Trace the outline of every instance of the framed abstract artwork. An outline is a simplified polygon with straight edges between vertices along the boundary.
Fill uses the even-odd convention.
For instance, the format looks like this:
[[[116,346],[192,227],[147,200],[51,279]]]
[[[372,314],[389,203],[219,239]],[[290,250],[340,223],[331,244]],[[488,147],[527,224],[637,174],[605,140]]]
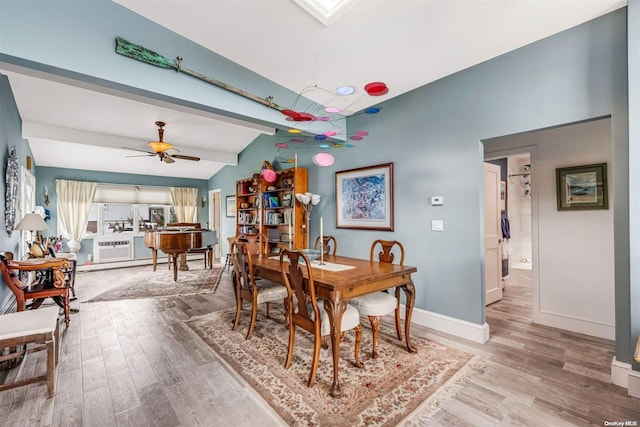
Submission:
[[[336,196],[336,228],[367,229],[389,231],[394,231],[393,210],[393,163],[383,164],[336,172],[335,176]]]

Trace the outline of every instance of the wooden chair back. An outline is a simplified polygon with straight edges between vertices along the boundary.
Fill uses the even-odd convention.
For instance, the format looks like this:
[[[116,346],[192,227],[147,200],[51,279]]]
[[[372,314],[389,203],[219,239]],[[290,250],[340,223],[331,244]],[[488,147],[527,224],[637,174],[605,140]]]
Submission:
[[[66,327],[68,327],[69,323],[69,287],[66,283],[65,274],[60,270],[63,268],[68,268],[69,264],[68,260],[64,258],[48,258],[39,263],[21,262],[15,262],[10,264],[9,261],[14,259],[12,252],[2,252],[0,255],[0,276],[7,286],[12,292],[16,299],[16,311],[23,311],[27,308],[26,304],[27,300],[33,299],[34,301],[30,308],[37,309],[47,297],[51,297],[57,300],[64,310]],[[46,271],[51,270],[51,283],[39,283],[32,287],[28,287],[19,279],[18,271]]]
[[[323,240],[322,247],[323,253],[326,254],[336,255],[337,249],[337,240],[332,236],[323,236]],[[315,249],[319,249],[320,241],[320,236],[318,236],[315,242],[314,247]]]
[[[235,241],[237,242],[248,243],[244,247],[245,249],[250,251],[252,255],[267,255],[267,239],[265,233],[259,233],[250,235],[246,234],[242,234],[236,237]]]
[[[248,242],[237,241],[232,243],[231,252],[232,261],[234,268],[235,276],[236,296],[240,298],[251,299],[254,292],[257,292],[252,259],[252,253]]]
[[[372,243],[370,251],[370,261],[375,261],[387,263],[393,263],[398,253],[400,257],[399,264],[403,266],[405,254],[403,245],[398,240],[386,240],[378,239]],[[375,253],[377,246],[380,246],[380,251],[376,255]]]
[[[290,327],[298,326],[315,336],[320,337],[321,327],[321,318],[315,292],[315,286],[310,262],[306,255],[298,251],[291,251],[284,249],[280,255],[280,268],[285,285],[287,289],[288,297],[288,317],[291,322]]]

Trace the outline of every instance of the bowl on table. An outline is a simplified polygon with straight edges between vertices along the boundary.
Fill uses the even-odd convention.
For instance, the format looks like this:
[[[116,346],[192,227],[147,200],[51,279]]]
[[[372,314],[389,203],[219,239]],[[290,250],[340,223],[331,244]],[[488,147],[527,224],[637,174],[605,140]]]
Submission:
[[[314,249],[308,248],[306,249],[301,249],[300,252],[304,253],[311,262],[320,257],[322,251],[318,249]]]

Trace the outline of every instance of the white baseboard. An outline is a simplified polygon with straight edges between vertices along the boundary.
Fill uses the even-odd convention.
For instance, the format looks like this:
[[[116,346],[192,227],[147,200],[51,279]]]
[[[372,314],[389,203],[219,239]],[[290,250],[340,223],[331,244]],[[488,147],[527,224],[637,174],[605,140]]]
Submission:
[[[640,372],[634,371],[633,370],[629,372],[628,381],[628,395],[636,398],[640,398]]]
[[[489,325],[485,323],[481,325],[432,312],[414,307],[411,320],[414,323],[424,326],[478,343],[486,343],[489,339]],[[401,313],[405,314],[405,309],[403,304]]]
[[[615,326],[602,323],[591,320],[574,317],[563,314],[540,310],[539,312],[533,312],[533,322],[537,324],[553,327],[596,337],[614,341],[615,339]]]
[[[615,357],[612,359],[611,370],[611,378],[612,384],[625,388],[628,388],[628,382],[629,374],[632,370],[631,364],[617,361]]]
[[[628,395],[636,398],[640,398],[640,372],[633,370],[631,364],[623,362],[617,361],[615,357],[612,359],[611,370],[611,380],[613,384],[627,389]]]

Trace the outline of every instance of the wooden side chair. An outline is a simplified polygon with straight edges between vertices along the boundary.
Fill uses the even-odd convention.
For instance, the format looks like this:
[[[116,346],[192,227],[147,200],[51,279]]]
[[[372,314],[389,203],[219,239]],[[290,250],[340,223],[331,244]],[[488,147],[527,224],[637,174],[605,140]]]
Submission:
[[[267,236],[263,233],[258,233],[256,234],[240,234],[235,238],[235,242],[242,242],[246,243],[245,249],[251,251],[251,255],[267,255]]]
[[[252,259],[253,255],[248,242],[233,242],[231,252],[234,266],[235,278],[236,302],[236,314],[233,326],[234,331],[237,329],[244,301],[248,301],[251,305],[251,318],[249,327],[247,332],[246,339],[250,339],[253,333],[256,324],[258,305],[262,303],[267,303],[267,318],[269,318],[269,302],[278,301],[282,301],[286,306],[287,302],[287,291],[285,287],[278,283],[263,279],[257,280],[254,274],[254,270]]]
[[[349,303],[358,309],[361,314],[368,316],[372,330],[372,358],[377,358],[378,354],[376,349],[379,324],[383,316],[393,313],[395,313],[395,322],[398,339],[402,340],[401,322],[399,300],[400,302],[400,289],[396,287],[394,296],[385,291],[377,292],[365,295],[352,299]],[[391,241],[378,239],[373,242],[370,249],[370,262],[376,261],[386,263],[393,263],[395,257],[394,252],[398,252],[400,256],[399,265],[404,264],[404,247],[400,242],[395,240]],[[375,252],[378,245],[381,250],[376,256]]]
[[[287,292],[287,316],[289,327],[289,337],[288,350],[285,362],[285,369],[289,368],[292,362],[296,326],[314,335],[314,343],[311,370],[307,384],[310,388],[315,381],[319,363],[319,356],[322,338],[330,334],[330,324],[328,315],[324,308],[322,300],[316,300],[315,285],[310,261],[302,252],[285,250],[280,253],[280,267]],[[343,315],[340,331],[354,330],[356,335],[354,353],[355,365],[359,367],[363,366],[359,359],[359,352],[361,337],[361,331],[358,311],[353,306],[347,305],[347,309]]]
[[[65,324],[68,328],[70,320],[69,289],[65,275],[60,269],[69,268],[69,261],[64,258],[44,258],[21,261],[13,260],[13,252],[2,252],[0,256],[0,272],[2,279],[13,293],[16,299],[17,312],[29,309],[36,309],[40,307],[46,298],[51,297],[64,310]],[[51,270],[51,281],[40,281],[28,286],[20,280],[18,271],[42,271]],[[31,304],[27,305],[28,300],[33,300]]]
[[[328,254],[335,255],[337,251],[337,240],[332,236],[323,236],[322,250],[324,254]],[[314,249],[320,249],[320,236],[318,236],[316,240],[314,245]]]

